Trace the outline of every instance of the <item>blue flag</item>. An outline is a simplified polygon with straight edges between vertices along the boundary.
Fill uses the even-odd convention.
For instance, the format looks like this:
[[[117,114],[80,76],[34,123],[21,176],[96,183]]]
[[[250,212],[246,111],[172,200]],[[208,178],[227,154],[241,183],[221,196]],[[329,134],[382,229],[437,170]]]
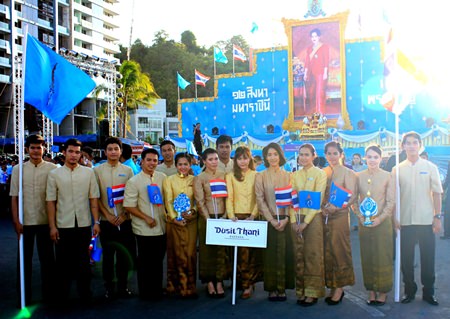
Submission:
[[[177,71],[177,77],[178,85],[180,88],[184,90],[189,84],[190,86],[190,82],[186,81]]]
[[[250,32],[252,33],[256,33],[254,32],[258,31],[259,27],[258,26],[255,22],[252,22],[252,26]]]
[[[50,49],[28,34],[27,39],[24,91],[25,96],[24,101],[30,104],[39,110],[47,117],[59,125],[66,115],[90,93],[95,88],[96,84],[87,74]]]
[[[224,53],[218,48],[216,47],[214,47],[214,61],[220,63],[227,64],[228,62],[228,60]]]
[[[316,210],[320,209],[321,199],[321,192],[307,191],[304,190],[299,192],[299,208],[316,209]]]
[[[330,203],[336,206],[336,207],[343,208],[347,207],[348,201],[351,196],[352,196],[352,192],[332,182],[330,189],[330,194],[329,203]]]
[[[149,199],[152,204],[158,205],[158,206],[163,204],[163,200],[159,186],[156,184],[152,184],[147,187]]]
[[[185,139],[186,143],[186,147],[188,154],[196,156],[198,156],[198,154],[196,150],[192,141],[186,140]]]

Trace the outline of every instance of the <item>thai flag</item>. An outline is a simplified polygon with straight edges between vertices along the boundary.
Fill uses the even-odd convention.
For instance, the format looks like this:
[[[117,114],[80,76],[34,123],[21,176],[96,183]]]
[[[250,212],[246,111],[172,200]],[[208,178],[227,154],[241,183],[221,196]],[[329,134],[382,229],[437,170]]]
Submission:
[[[213,198],[226,197],[227,197],[227,189],[225,180],[219,179],[212,179],[214,180],[210,180],[211,195]]]
[[[114,208],[118,203],[122,203],[124,199],[125,184],[120,184],[111,187],[107,187],[108,204],[110,208]]]
[[[292,203],[292,189],[291,185],[287,185],[289,186],[279,188],[275,188],[275,193],[276,203],[277,207],[287,207],[291,205]]]
[[[200,85],[204,87],[206,86],[206,82],[210,79],[210,77],[206,76],[198,71],[196,69],[195,71],[195,79],[196,85]]]
[[[233,45],[233,57],[235,60],[239,60],[239,61],[244,62],[248,59],[247,58],[245,54],[242,49],[238,46],[237,45]]]
[[[299,204],[299,200],[297,192],[298,191],[292,190],[291,197],[292,195],[292,208],[297,211],[298,211],[300,207]]]

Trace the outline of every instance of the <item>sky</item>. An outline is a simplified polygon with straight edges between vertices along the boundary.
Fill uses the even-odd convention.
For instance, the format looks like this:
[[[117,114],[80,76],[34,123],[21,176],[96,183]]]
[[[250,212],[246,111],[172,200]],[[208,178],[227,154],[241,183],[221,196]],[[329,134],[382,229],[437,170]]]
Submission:
[[[192,31],[196,37],[198,46],[213,46],[217,41],[228,40],[235,35],[242,35],[252,48],[268,48],[280,45],[287,45],[287,38],[281,18],[301,20],[307,11],[308,0],[278,0],[274,1],[248,0],[228,0],[224,1],[206,0],[168,0],[160,1],[138,0],[121,0],[115,5],[120,13],[118,34],[121,44],[128,47],[130,35],[130,27],[133,16],[132,44],[137,38],[150,47],[156,32],[164,29],[172,40],[180,41],[181,33],[187,30]],[[349,14],[344,39],[353,39],[385,36],[389,27],[383,16],[387,16],[394,28],[399,47],[417,61],[424,68],[435,74],[450,73],[450,68],[441,62],[446,59],[447,50],[439,50],[438,46],[442,41],[442,29],[448,29],[447,0],[429,0],[425,1],[395,0],[322,0],[323,8],[327,16],[349,10]],[[253,21],[258,25],[259,30],[253,34],[250,32]],[[361,20],[361,30],[357,24]]]

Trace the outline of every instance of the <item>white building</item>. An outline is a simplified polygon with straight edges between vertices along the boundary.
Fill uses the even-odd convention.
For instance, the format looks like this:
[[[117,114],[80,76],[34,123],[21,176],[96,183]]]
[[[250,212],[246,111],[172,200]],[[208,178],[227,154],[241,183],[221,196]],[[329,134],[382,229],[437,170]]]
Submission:
[[[129,131],[127,137],[145,141],[149,137],[152,144],[159,144],[159,139],[164,137],[169,134],[178,134],[178,118],[166,118],[166,99],[158,99],[154,105],[150,108],[142,106],[135,110],[129,111],[129,120],[131,135]]]
[[[119,53],[118,39],[115,31],[119,26],[117,21],[118,13],[115,7],[117,0],[28,0],[24,1],[12,0],[0,0],[0,86],[4,92],[0,95],[0,134],[9,137],[14,137],[13,126],[14,121],[12,91],[11,85],[14,57],[23,53],[23,46],[25,25],[28,25],[28,33],[58,51],[63,48],[92,56],[113,60],[113,55]],[[64,135],[76,135],[96,132],[96,102],[91,99],[86,99],[70,113],[60,126],[55,128],[55,134]],[[39,122],[40,116],[34,109],[26,113],[27,125],[32,132]]]

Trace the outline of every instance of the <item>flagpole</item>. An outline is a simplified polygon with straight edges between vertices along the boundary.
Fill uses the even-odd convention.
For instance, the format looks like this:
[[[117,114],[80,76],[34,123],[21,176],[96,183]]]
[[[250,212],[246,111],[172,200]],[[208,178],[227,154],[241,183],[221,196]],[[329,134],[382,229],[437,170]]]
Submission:
[[[399,158],[400,154],[399,149],[399,116],[398,112],[395,112],[395,139],[396,147],[395,151],[396,155],[396,168],[395,172],[396,184],[396,212],[395,216],[397,221],[400,223],[400,211],[401,207],[400,198],[399,170]],[[401,232],[399,228],[396,229],[395,256],[395,280],[394,287],[395,285],[394,294],[394,301],[399,303],[400,299],[400,266],[401,252],[400,248],[401,240]],[[395,103],[398,103],[398,100],[396,99]]]
[[[177,86],[178,96],[178,100],[180,100],[180,86],[178,82],[179,78],[179,74],[177,71]]]
[[[194,73],[195,88],[195,98],[197,101],[197,90],[196,75],[196,69]]]
[[[235,58],[234,49],[234,45],[233,47],[233,78],[235,75],[235,59],[234,56]]]
[[[29,25],[25,24],[25,36],[23,48],[22,63],[22,72],[21,81],[20,85],[22,86],[21,93],[20,109],[19,122],[19,139],[18,137],[19,151],[18,153],[19,157],[19,182],[18,205],[19,221],[23,226],[23,170],[24,148],[24,93],[25,89],[26,67],[26,55],[28,30],[28,26]],[[24,309],[26,307],[25,300],[25,289],[24,266],[24,244],[23,233],[21,233],[19,241],[19,257],[20,279],[21,303],[21,309]]]

